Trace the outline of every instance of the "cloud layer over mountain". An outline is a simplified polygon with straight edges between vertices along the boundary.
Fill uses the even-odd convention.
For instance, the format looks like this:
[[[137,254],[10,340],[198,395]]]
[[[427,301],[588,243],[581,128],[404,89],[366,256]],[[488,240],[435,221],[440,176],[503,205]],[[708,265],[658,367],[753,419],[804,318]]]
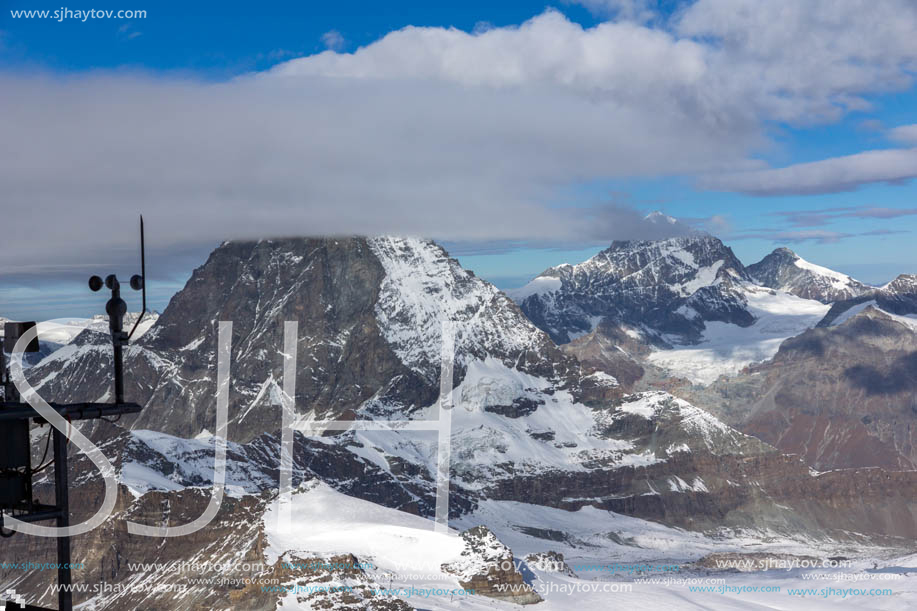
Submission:
[[[765,126],[774,121],[803,125],[837,120],[849,111],[866,108],[869,94],[907,88],[917,65],[917,5],[906,0],[879,3],[701,0],[664,19],[653,11],[653,3],[611,3],[616,19],[586,29],[551,10],[515,27],[466,32],[444,28],[406,27],[352,53],[327,51],[224,82],[207,82],[182,76],[122,72],[32,76],[0,74],[0,130],[7,145],[0,150],[0,179],[11,224],[24,229],[7,236],[0,274],[53,262],[91,262],[105,249],[132,246],[136,213],[144,211],[163,246],[187,248],[225,238],[296,234],[381,233],[421,234],[448,240],[568,240],[585,235],[598,238],[658,237],[659,227],[631,222],[634,212],[613,208],[597,213],[556,207],[568,186],[607,179],[680,175],[699,178],[706,187],[762,194],[832,192],[872,181],[901,181],[917,175],[914,149],[876,151],[781,169],[767,169],[753,154],[770,145]],[[45,252],[35,253],[27,228],[40,227]]]

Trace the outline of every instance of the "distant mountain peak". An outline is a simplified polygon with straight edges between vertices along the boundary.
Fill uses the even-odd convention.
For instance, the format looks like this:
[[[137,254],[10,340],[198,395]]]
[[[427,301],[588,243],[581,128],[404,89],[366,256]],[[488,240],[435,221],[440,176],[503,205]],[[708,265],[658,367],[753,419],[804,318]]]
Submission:
[[[869,286],[839,272],[809,262],[785,246],[776,249],[757,263],[748,266],[747,270],[756,281],[764,286],[784,291],[803,298],[816,300],[825,303],[831,303],[860,296],[872,290]]]
[[[884,290],[897,293],[917,293],[917,274],[900,274],[900,275],[883,287]]]
[[[656,239],[614,240],[606,251],[615,250],[644,250],[662,247],[673,248],[689,248],[703,246],[717,250],[731,250],[718,238],[705,232],[690,232],[684,235],[674,236]]]
[[[750,325],[755,319],[747,312],[743,295],[736,284],[751,281],[744,267],[731,250],[715,237],[702,232],[658,240],[615,241],[607,248],[581,264],[551,267],[524,287],[511,293],[530,319],[560,343],[566,343],[595,329],[603,318],[643,329],[660,341],[697,342],[706,321],[730,322],[742,326]]]

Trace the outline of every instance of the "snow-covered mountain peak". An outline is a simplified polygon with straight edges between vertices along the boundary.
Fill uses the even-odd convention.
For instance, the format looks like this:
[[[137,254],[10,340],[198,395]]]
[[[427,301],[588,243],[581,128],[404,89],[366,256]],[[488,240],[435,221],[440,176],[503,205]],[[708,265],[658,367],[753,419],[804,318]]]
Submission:
[[[723,272],[738,278],[745,278],[744,268],[728,247],[715,237],[703,233],[657,240],[615,241],[609,247],[584,262],[574,265],[566,264],[548,269],[540,277],[553,277],[583,286],[622,282],[633,284],[640,283],[644,286],[685,284],[697,279],[712,282]]]
[[[719,239],[704,233],[653,241],[619,241],[583,263],[552,268],[512,295],[531,319],[562,345],[593,332],[615,340],[592,347],[605,355],[598,362],[622,364],[616,346],[636,342],[653,346],[646,360],[672,375],[708,385],[723,374],[732,375],[751,363],[772,357],[781,341],[814,326],[827,314],[831,298],[870,289],[846,276],[807,262],[788,248],[778,248],[760,263],[747,269]],[[606,372],[624,379],[610,364]],[[576,355],[578,347],[568,348]]]
[[[396,237],[356,238],[299,238],[226,243],[216,249],[169,304],[155,326],[126,354],[127,396],[140,403],[157,406],[158,415],[144,411],[138,424],[191,438],[213,424],[213,388],[216,363],[217,321],[233,321],[232,355],[233,387],[230,397],[230,430],[233,440],[247,441],[278,426],[277,400],[282,376],[285,322],[298,321],[297,410],[305,417],[334,419],[359,413],[375,417],[396,412],[410,414],[438,398],[444,322],[454,329],[455,383],[461,382],[471,364],[492,360],[510,371],[534,375],[581,398],[619,393],[613,387],[585,374],[574,359],[560,351],[503,292],[464,269],[440,247],[430,241]],[[40,367],[34,374],[49,395],[74,401],[94,400],[110,386],[107,343]],[[499,409],[524,410],[528,404],[528,389],[503,378],[497,375],[502,394],[513,393]]]
[[[678,341],[695,341],[703,327],[703,320],[718,320],[746,326],[754,320],[747,312],[740,285],[751,280],[730,248],[713,236],[698,233],[664,240],[618,241],[586,261],[575,265],[562,265],[547,270],[524,287],[511,293],[531,319],[560,343],[566,343],[594,329],[602,319],[606,318],[641,329],[663,342],[663,336],[670,336]]]
[[[747,270],[756,281],[764,286],[784,291],[804,298],[817,300],[823,303],[830,303],[859,296],[873,289],[847,275],[807,261],[788,248],[782,247],[776,249],[759,262],[749,266]]]
[[[917,294],[917,274],[901,274],[882,288],[888,292],[900,294]]]

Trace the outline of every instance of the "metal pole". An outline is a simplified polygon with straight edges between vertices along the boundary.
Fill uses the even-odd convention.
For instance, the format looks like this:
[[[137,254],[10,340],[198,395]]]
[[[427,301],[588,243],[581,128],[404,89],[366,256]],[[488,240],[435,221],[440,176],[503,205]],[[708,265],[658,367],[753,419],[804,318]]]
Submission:
[[[115,403],[119,404],[124,402],[124,390],[122,345],[120,343],[120,338],[116,338],[113,345],[114,357],[114,373],[115,379],[114,383],[115,389]]]
[[[126,305],[120,296],[120,285],[115,275],[109,276],[112,297],[106,306],[106,310],[109,315],[109,323],[113,345],[115,403],[123,403],[124,394],[123,385],[123,360],[122,347],[126,340],[126,335],[123,331],[123,316],[126,311]]]
[[[67,438],[63,433],[55,428],[54,433],[55,489],[56,505],[59,513],[57,519],[57,527],[69,527],[69,499],[67,461]],[[71,573],[70,566],[71,558],[70,537],[58,537],[57,541],[59,600],[59,611],[72,611]]]

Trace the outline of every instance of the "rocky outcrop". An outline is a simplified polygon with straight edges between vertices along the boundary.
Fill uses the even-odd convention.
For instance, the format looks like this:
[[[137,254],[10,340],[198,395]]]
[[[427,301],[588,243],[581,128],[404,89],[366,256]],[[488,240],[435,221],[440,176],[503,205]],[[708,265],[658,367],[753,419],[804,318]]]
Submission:
[[[646,374],[642,361],[651,351],[644,342],[628,333],[619,326],[608,320],[602,320],[593,331],[561,346],[564,352],[575,357],[585,368],[608,373],[614,376],[624,389],[630,390]]]
[[[576,574],[565,561],[564,554],[554,551],[547,551],[526,555],[526,562],[532,569],[548,573],[557,573],[576,578]]]
[[[706,452],[681,452],[665,463],[586,472],[551,473],[538,477],[519,477],[498,482],[486,491],[490,498],[513,500],[573,510],[588,506],[649,519],[694,530],[715,530],[721,528],[756,529],[788,535],[804,532],[811,537],[844,541],[862,541],[863,537],[878,543],[907,547],[917,534],[917,474],[913,471],[896,472],[879,469],[863,469],[815,474],[799,458],[778,453],[750,456],[731,455],[719,456]]]
[[[294,605],[298,608],[319,609],[334,611],[413,611],[414,607],[385,591],[385,587],[373,579],[363,567],[364,563],[351,553],[327,557],[321,556],[303,556],[293,553],[284,555],[268,568],[242,587],[229,592],[228,600],[234,608],[255,609],[275,609]]]
[[[541,602],[541,598],[524,579],[522,573],[518,570],[511,550],[498,540],[496,536],[485,526],[478,526],[462,532],[461,536],[464,544],[460,560],[442,567],[445,572],[455,574],[462,588],[473,591],[478,595],[523,605]]]

